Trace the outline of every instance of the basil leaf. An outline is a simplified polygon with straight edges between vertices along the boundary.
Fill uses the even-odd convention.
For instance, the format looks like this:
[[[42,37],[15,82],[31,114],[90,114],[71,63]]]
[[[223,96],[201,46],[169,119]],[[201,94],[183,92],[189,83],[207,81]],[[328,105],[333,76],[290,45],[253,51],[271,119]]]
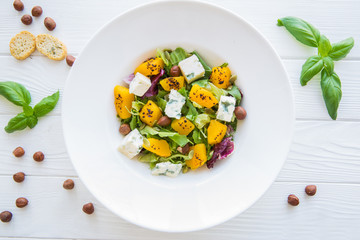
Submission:
[[[302,43],[311,47],[318,47],[320,39],[320,32],[313,26],[309,23],[299,18],[293,17],[287,17],[279,19],[277,25],[280,26],[284,26],[296,39]]]
[[[179,62],[183,60],[187,57],[187,55],[186,51],[182,48],[179,47],[177,48],[173,51],[170,54],[170,61],[173,66],[176,65],[178,65]]]
[[[6,125],[5,130],[7,133],[11,133],[18,130],[22,130],[26,128],[27,126],[27,115],[26,117],[25,113],[21,113],[9,120],[7,127]]]
[[[354,45],[354,40],[352,37],[333,44],[332,47],[332,48],[329,53],[329,56],[335,61],[341,60],[343,58],[348,54],[353,47]]]
[[[321,73],[321,87],[323,96],[327,109],[328,113],[333,120],[336,120],[337,116],[337,111],[342,96],[341,83],[339,77],[334,71],[331,75],[327,73],[328,72],[324,69]]]
[[[324,59],[323,57],[324,67],[328,73],[328,74],[332,74],[334,70],[334,63],[331,57],[325,57]]]
[[[24,106],[23,107],[23,112],[24,112],[26,116],[32,116],[33,114],[33,108],[30,106],[26,105]]]
[[[318,48],[318,52],[319,52],[321,56],[326,57],[331,49],[331,44],[329,40],[326,36],[322,35],[321,34]]]
[[[320,56],[313,56],[309,58],[308,58],[304,64],[303,63],[302,70],[300,80],[301,85],[304,86],[308,83],[307,82],[311,80],[314,76],[320,72],[324,65],[323,60]]]
[[[35,105],[34,110],[34,115],[37,117],[41,117],[47,114],[52,111],[55,107],[59,99],[59,91],[57,91],[57,92],[50,96],[43,98],[39,103]]]
[[[197,56],[200,62],[204,68],[205,69],[205,73],[204,78],[209,78],[211,74],[212,70],[210,66],[205,63],[205,62],[196,51],[193,51],[192,53]]]
[[[27,119],[27,124],[31,129],[35,127],[37,125],[38,121],[37,117],[33,115],[32,116],[28,116]]]
[[[237,86],[235,85],[233,85],[231,89],[227,92],[231,95],[236,99],[237,104],[239,104],[241,100],[241,94]]]
[[[9,81],[7,82],[0,82],[0,95],[4,96],[5,98],[16,105],[21,106],[29,105],[31,101],[31,97],[29,91],[22,85],[18,83]]]

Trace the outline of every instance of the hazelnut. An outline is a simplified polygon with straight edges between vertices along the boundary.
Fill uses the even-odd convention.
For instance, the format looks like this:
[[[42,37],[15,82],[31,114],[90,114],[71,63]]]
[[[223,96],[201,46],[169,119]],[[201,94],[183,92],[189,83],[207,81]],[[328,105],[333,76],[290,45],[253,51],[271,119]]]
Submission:
[[[26,14],[24,15],[23,15],[21,19],[22,23],[26,25],[30,25],[32,22],[32,17],[30,15]]]
[[[176,65],[174,66],[170,69],[170,76],[175,77],[177,77],[181,75],[181,71],[179,67],[179,66]]]
[[[94,207],[92,203],[88,203],[82,206],[84,207],[82,208],[83,212],[85,212],[87,214],[92,214],[94,211]]]
[[[3,222],[10,222],[12,218],[12,213],[8,211],[4,211],[0,213],[0,220]]]
[[[42,15],[43,11],[41,7],[39,6],[35,6],[33,7],[31,12],[34,17],[38,17]]]
[[[246,111],[243,107],[239,106],[238,105],[235,109],[234,114],[235,112],[235,115],[238,120],[242,120],[245,119],[246,115],[247,115]]]
[[[74,185],[74,181],[72,179],[69,179],[65,180],[63,184],[63,188],[69,190],[73,189],[75,184]]]
[[[18,208],[22,208],[28,205],[28,200],[26,198],[22,197],[21,197],[17,199],[16,200],[16,205]]]
[[[22,11],[24,9],[24,5],[22,1],[20,0],[15,0],[13,4],[13,5],[15,9],[15,10],[20,11]]]
[[[35,161],[40,162],[44,160],[44,155],[41,151],[37,151],[39,152],[34,153],[33,158]]]
[[[157,123],[158,125],[163,127],[166,126],[170,125],[171,121],[171,120],[170,118],[166,116],[162,116],[158,121]]]
[[[307,185],[305,189],[306,194],[310,196],[314,196],[316,193],[317,189],[316,185]]]
[[[180,145],[177,149],[179,152],[185,155],[189,153],[190,149],[190,145],[187,143],[184,147],[180,147]]]
[[[72,66],[76,59],[75,57],[71,55],[67,55],[66,59],[66,63],[70,66]]]
[[[288,197],[288,203],[293,206],[295,206],[299,205],[299,198],[293,194],[290,194]]]
[[[13,155],[16,157],[22,157],[25,153],[24,149],[22,147],[18,147],[13,151]]]
[[[54,30],[56,26],[56,25],[55,21],[51,18],[50,17],[46,17],[44,20],[44,24],[46,28],[50,31]]]
[[[130,133],[131,131],[130,125],[126,123],[125,123],[121,124],[121,125],[119,129],[119,131],[122,135],[126,135]]]
[[[17,172],[19,173],[15,173],[13,176],[14,181],[18,183],[23,182],[25,178],[25,174],[22,172]]]

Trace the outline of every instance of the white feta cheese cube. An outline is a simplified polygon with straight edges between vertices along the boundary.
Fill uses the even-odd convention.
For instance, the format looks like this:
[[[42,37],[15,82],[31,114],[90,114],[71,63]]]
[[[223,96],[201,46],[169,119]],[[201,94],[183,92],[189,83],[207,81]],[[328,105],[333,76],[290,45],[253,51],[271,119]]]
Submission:
[[[196,55],[192,55],[192,56],[185,59],[179,62],[179,66],[183,75],[188,83],[190,83],[204,76],[205,74],[205,70],[201,63]]]
[[[151,81],[149,78],[138,72],[135,75],[134,79],[130,82],[129,88],[129,92],[141,97],[142,96],[145,94],[150,87],[151,85]]]
[[[118,148],[119,151],[131,159],[132,158],[138,154],[139,154],[142,148],[143,144],[143,137],[137,129],[133,129],[128,135],[127,134],[124,138],[120,144],[120,145]]]
[[[218,109],[216,118],[223,121],[230,122],[231,122],[235,108],[236,100],[234,97],[228,96],[221,96]]]
[[[168,117],[173,118],[180,119],[181,115],[181,110],[186,101],[185,97],[181,95],[178,91],[172,89],[169,95],[169,100],[165,108],[165,113]]]
[[[180,172],[182,168],[182,164],[174,164],[170,162],[160,162],[162,163],[157,163],[153,169],[152,172],[153,175],[164,175],[170,177],[176,177]]]

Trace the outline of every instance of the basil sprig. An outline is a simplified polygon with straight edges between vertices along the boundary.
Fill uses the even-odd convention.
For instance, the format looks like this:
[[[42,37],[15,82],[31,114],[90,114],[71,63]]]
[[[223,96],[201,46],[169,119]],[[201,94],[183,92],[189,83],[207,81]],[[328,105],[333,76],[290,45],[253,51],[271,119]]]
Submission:
[[[307,59],[303,65],[300,78],[301,85],[304,86],[316,75],[321,72],[321,83],[320,81],[323,96],[328,113],[333,120],[336,120],[338,107],[342,96],[340,77],[334,72],[334,61],[338,61],[346,57],[346,56],[354,46],[354,39],[351,37],[337,43],[331,44],[329,40],[326,36],[320,34],[319,30],[309,23],[299,18],[293,17],[286,17],[284,18],[278,19],[278,26],[283,26],[300,42],[308,46],[318,48],[318,55],[312,56]]]
[[[8,133],[25,129],[26,127],[33,128],[38,124],[38,118],[43,116],[47,114],[54,109],[59,99],[59,91],[50,96],[44,98],[37,104],[33,108],[30,106],[31,98],[30,92],[22,85],[18,83],[9,81],[7,82],[0,82],[0,95],[4,96],[8,100],[18,106],[22,106],[23,112],[18,114],[9,121],[7,126],[5,127],[5,131]]]

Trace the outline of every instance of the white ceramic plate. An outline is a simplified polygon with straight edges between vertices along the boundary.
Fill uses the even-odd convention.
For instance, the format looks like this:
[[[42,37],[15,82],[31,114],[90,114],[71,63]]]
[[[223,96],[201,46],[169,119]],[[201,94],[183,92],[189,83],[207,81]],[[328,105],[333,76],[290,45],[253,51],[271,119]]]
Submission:
[[[115,18],[94,35],[81,53],[73,67],[67,81],[64,94],[62,114],[65,139],[69,155],[81,179],[95,197],[109,209],[121,217],[140,226],[160,231],[177,232],[193,231],[210,227],[226,221],[244,211],[258,200],[274,181],[285,160],[292,137],[294,118],[292,94],[287,75],[279,57],[266,39],[252,26],[240,17],[219,7],[205,3],[189,1],[153,2],[129,11]],[[195,50],[213,67],[227,61],[234,74],[238,75],[237,85],[244,91],[243,107],[248,111],[247,119],[240,123],[235,136],[236,150],[232,156],[217,163],[213,169],[204,168],[173,178],[151,175],[148,165],[127,158],[116,150],[122,138],[118,131],[119,124],[113,103],[113,88],[139,64],[148,57],[154,56],[156,48],[173,48],[180,46],[190,51]]]

